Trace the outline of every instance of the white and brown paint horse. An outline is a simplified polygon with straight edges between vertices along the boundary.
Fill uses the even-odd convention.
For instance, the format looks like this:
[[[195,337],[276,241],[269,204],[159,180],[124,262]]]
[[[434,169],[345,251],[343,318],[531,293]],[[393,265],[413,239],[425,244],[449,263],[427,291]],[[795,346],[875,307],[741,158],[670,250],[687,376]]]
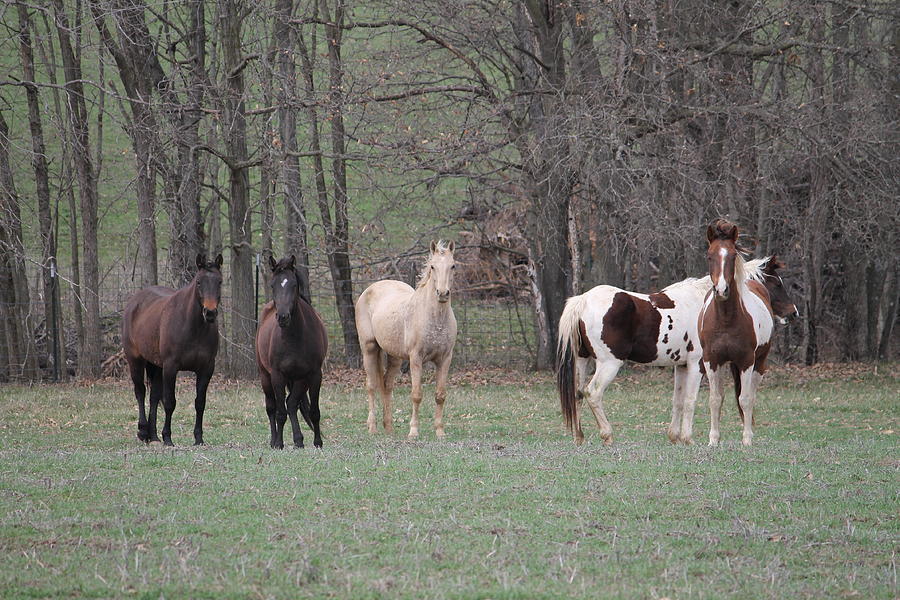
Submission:
[[[434,420],[435,434],[444,438],[443,413],[448,375],[457,333],[457,324],[450,302],[454,268],[454,242],[441,243],[431,243],[430,252],[416,289],[400,281],[385,280],[374,283],[362,293],[356,303],[356,323],[366,376],[369,409],[367,423],[369,433],[376,433],[375,392],[381,393],[383,407],[382,421],[385,431],[389,433],[393,431],[391,406],[394,383],[403,360],[409,361],[412,390],[412,413],[408,438],[418,437],[419,408],[422,398],[422,370],[425,362],[433,362],[436,368],[436,406]]]
[[[575,442],[580,445],[584,438],[578,411],[579,401],[586,396],[606,444],[611,442],[611,429],[602,405],[603,393],[625,361],[664,366],[674,366],[675,379],[672,403],[672,420],[668,430],[669,441],[692,443],[693,414],[700,381],[702,352],[697,327],[697,320],[705,296],[713,286],[708,276],[699,279],[689,278],[674,284],[655,294],[641,294],[603,285],[568,300],[560,321],[558,385],[562,410],[566,425],[573,431]],[[776,271],[783,266],[774,256],[747,262],[747,270],[764,274],[764,290],[771,294],[773,307],[780,317],[794,317],[797,311]],[[592,361],[596,363],[593,379],[587,382]]]
[[[735,378],[735,388],[743,424],[742,443],[748,446],[752,444],[753,407],[761,378],[765,370],[774,327],[772,297],[765,285],[767,278],[765,273],[744,261],[737,247],[738,227],[726,220],[718,219],[708,227],[707,234],[709,245],[707,256],[712,287],[705,300],[698,318],[698,329],[702,350],[702,360],[710,385],[710,421],[709,446],[718,446],[720,437],[719,426],[724,393],[725,370],[721,368],[728,363]],[[795,307],[792,316],[797,316]]]

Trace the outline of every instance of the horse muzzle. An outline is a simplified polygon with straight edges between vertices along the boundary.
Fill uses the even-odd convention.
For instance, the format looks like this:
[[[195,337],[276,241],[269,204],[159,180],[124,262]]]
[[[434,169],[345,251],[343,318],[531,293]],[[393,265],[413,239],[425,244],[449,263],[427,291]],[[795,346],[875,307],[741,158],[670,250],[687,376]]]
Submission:
[[[279,326],[283,328],[288,327],[291,322],[291,316],[288,312],[288,314],[277,314],[276,317]]]
[[[437,291],[436,293],[438,302],[443,303],[447,303],[450,299],[450,295],[451,295],[449,290],[443,292]]]
[[[209,309],[204,307],[202,309],[202,313],[204,320],[208,323],[213,323],[216,321],[218,310],[216,309]]]

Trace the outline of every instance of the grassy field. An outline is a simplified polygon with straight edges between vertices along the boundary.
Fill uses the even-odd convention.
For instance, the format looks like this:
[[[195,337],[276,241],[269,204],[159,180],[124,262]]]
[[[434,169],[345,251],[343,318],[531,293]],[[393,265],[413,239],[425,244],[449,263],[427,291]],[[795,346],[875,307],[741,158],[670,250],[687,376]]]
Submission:
[[[360,373],[333,374],[323,398],[325,449],[270,451],[261,393],[255,385],[216,382],[206,411],[206,447],[191,448],[193,415],[190,380],[182,381],[173,429],[174,449],[140,445],[135,436],[136,416],[130,391],[120,382],[86,386],[0,387],[0,596],[6,598],[80,597],[195,598],[691,598],[828,597],[897,598],[900,406],[897,366],[775,373],[764,383],[753,449],[742,449],[734,401],[726,405],[721,449],[671,447],[665,437],[670,389],[667,372],[631,371],[612,385],[606,404],[617,441],[605,448],[592,426],[585,446],[576,449],[562,428],[553,386],[545,376],[456,375],[446,411],[447,441],[437,442],[430,426],[433,405],[426,394],[421,441],[407,442],[408,386],[398,390],[395,436],[365,434],[366,409]],[[701,441],[709,428],[703,387],[695,432]]]

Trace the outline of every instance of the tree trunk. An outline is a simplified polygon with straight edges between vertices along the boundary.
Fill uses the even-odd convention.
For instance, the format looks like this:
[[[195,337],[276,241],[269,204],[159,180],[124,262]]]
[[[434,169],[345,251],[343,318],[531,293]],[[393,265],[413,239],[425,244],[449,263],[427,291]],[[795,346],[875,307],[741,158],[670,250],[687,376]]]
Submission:
[[[176,285],[184,285],[190,282],[194,275],[197,254],[203,253],[205,244],[204,225],[200,210],[202,175],[197,149],[200,144],[199,128],[206,81],[206,50],[205,5],[204,0],[189,0],[190,24],[187,33],[190,61],[186,105],[179,105],[179,109],[172,117],[181,136],[178,147],[179,186],[176,195],[172,200],[171,228],[172,232],[171,263]]]
[[[51,331],[53,285],[50,276],[50,260],[56,256],[56,242],[52,228],[49,174],[43,131],[40,106],[37,85],[26,85],[29,125],[32,143],[32,167],[34,172],[41,250],[41,279],[42,283],[44,316],[47,332]],[[25,82],[35,82],[34,56],[31,38],[31,30],[33,26],[28,10],[20,1],[17,5],[19,24],[20,54]]]
[[[34,337],[34,322],[25,267],[25,255],[19,199],[15,186],[9,160],[9,130],[6,120],[0,111],[0,254],[2,258],[2,286],[7,289],[3,300],[8,308],[4,311],[7,318],[6,332],[10,342],[8,358],[10,376],[15,379],[40,380]]]
[[[231,258],[231,296],[232,340],[231,371],[235,376],[250,377],[255,373],[255,362],[253,357],[254,339],[254,314],[252,228],[252,217],[249,204],[250,190],[248,167],[247,126],[245,114],[243,69],[246,65],[242,55],[242,33],[241,26],[245,9],[241,0],[224,0],[222,4],[221,41],[223,53],[223,67],[226,74],[225,107],[224,121],[228,128],[223,132],[227,149],[230,186],[229,227]]]
[[[277,0],[275,7],[274,40],[276,52],[276,66],[278,79],[276,86],[277,115],[280,141],[282,145],[281,164],[281,177],[285,221],[284,255],[294,254],[297,258],[297,267],[301,272],[301,279],[309,280],[309,253],[308,248],[306,214],[301,185],[301,177],[298,150],[296,112],[291,105],[296,97],[296,68],[294,59],[295,43],[289,22],[293,14],[293,0]]]
[[[343,66],[341,55],[341,43],[344,12],[343,0],[335,0],[334,25],[326,25],[330,84],[329,103],[332,149],[334,156],[332,163],[334,217],[332,230],[326,241],[336,302],[343,333],[346,359],[349,366],[359,366],[361,356],[355,320],[355,308],[352,291],[352,277],[349,253],[349,227],[347,183],[346,179],[345,134],[343,115],[344,100],[342,88]]]

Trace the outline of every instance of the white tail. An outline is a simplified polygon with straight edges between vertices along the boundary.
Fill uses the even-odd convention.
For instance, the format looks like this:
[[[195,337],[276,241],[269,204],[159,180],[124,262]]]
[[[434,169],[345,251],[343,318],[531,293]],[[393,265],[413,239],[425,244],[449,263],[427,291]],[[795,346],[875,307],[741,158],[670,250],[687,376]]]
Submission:
[[[558,357],[562,357],[567,349],[571,349],[573,353],[577,353],[580,345],[580,340],[579,323],[584,312],[586,304],[586,299],[584,295],[580,295],[571,297],[567,300],[559,322],[558,335],[558,347],[557,349]]]

